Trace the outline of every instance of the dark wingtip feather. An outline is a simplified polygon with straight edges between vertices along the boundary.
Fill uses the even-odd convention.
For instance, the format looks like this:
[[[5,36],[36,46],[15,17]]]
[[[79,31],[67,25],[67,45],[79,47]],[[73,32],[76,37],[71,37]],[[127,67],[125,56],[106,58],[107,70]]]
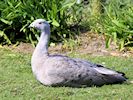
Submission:
[[[120,75],[121,73],[121,77],[122,76],[127,80],[129,78],[126,77],[124,72],[117,71]]]

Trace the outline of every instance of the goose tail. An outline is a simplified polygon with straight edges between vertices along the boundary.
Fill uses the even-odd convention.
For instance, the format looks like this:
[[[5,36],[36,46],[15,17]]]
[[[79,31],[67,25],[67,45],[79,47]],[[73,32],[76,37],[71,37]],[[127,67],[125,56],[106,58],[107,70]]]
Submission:
[[[124,73],[118,72],[120,73],[116,74],[110,76],[112,80],[112,83],[122,83],[128,80],[126,79],[128,78],[126,78]]]
[[[106,84],[115,84],[122,83],[128,80],[126,79],[128,78],[126,78],[124,73],[116,71],[102,67],[97,67],[94,69],[102,75],[102,78]]]

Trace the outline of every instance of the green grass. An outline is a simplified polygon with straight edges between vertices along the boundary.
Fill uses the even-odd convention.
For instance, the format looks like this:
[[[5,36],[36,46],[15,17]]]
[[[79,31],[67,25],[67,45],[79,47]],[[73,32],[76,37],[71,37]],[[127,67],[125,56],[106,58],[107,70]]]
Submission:
[[[96,87],[80,88],[60,87],[47,87],[40,84],[34,77],[32,73],[30,63],[30,59],[31,55],[29,54],[17,53],[10,50],[4,49],[0,49],[0,96],[1,100],[132,100],[133,96],[133,84],[125,84],[127,83],[122,84],[110,85],[105,85],[101,87]],[[97,57],[91,57],[87,55],[80,55],[73,53],[69,55],[72,57],[78,57],[92,61],[98,63],[103,63],[107,66],[116,66],[114,67],[110,67],[112,68],[119,71],[125,72],[129,80],[133,80],[133,58],[112,57],[111,56]]]

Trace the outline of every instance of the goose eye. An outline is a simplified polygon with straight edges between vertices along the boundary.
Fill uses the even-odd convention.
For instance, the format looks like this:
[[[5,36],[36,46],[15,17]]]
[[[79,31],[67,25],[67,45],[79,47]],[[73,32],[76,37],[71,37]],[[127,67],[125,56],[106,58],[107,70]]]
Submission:
[[[39,24],[42,24],[42,22],[39,22]]]

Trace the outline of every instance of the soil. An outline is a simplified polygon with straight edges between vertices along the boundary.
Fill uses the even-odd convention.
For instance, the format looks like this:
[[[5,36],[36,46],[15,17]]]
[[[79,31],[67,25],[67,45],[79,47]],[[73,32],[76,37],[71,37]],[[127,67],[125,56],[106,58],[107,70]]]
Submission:
[[[127,47],[125,48],[121,51],[119,50],[117,45],[112,41],[109,48],[106,48],[105,45],[105,39],[104,35],[100,35],[95,33],[96,34],[89,32],[81,34],[80,38],[81,37],[80,41],[81,39],[81,45],[76,51],[83,54],[88,54],[96,56],[110,56],[108,55],[115,56],[121,56],[128,57],[133,56],[133,48],[129,47],[129,48]]]
[[[119,51],[117,46],[112,42],[109,49],[108,50],[105,46],[105,39],[103,35],[96,34],[89,32],[85,32],[87,33],[83,33],[79,36],[78,36],[80,41],[80,45],[78,45],[73,51],[67,50],[69,49],[64,49],[62,44],[61,44],[54,46],[50,46],[49,48],[49,52],[53,54],[67,54],[71,52],[74,52],[82,54],[86,54],[96,56],[109,56],[109,55],[113,56],[117,56],[128,57],[133,56],[133,48],[132,50],[127,48],[126,47],[123,51]],[[14,45],[7,47],[17,52],[29,53],[32,54],[35,48],[29,43],[21,43],[17,46],[12,46]]]

